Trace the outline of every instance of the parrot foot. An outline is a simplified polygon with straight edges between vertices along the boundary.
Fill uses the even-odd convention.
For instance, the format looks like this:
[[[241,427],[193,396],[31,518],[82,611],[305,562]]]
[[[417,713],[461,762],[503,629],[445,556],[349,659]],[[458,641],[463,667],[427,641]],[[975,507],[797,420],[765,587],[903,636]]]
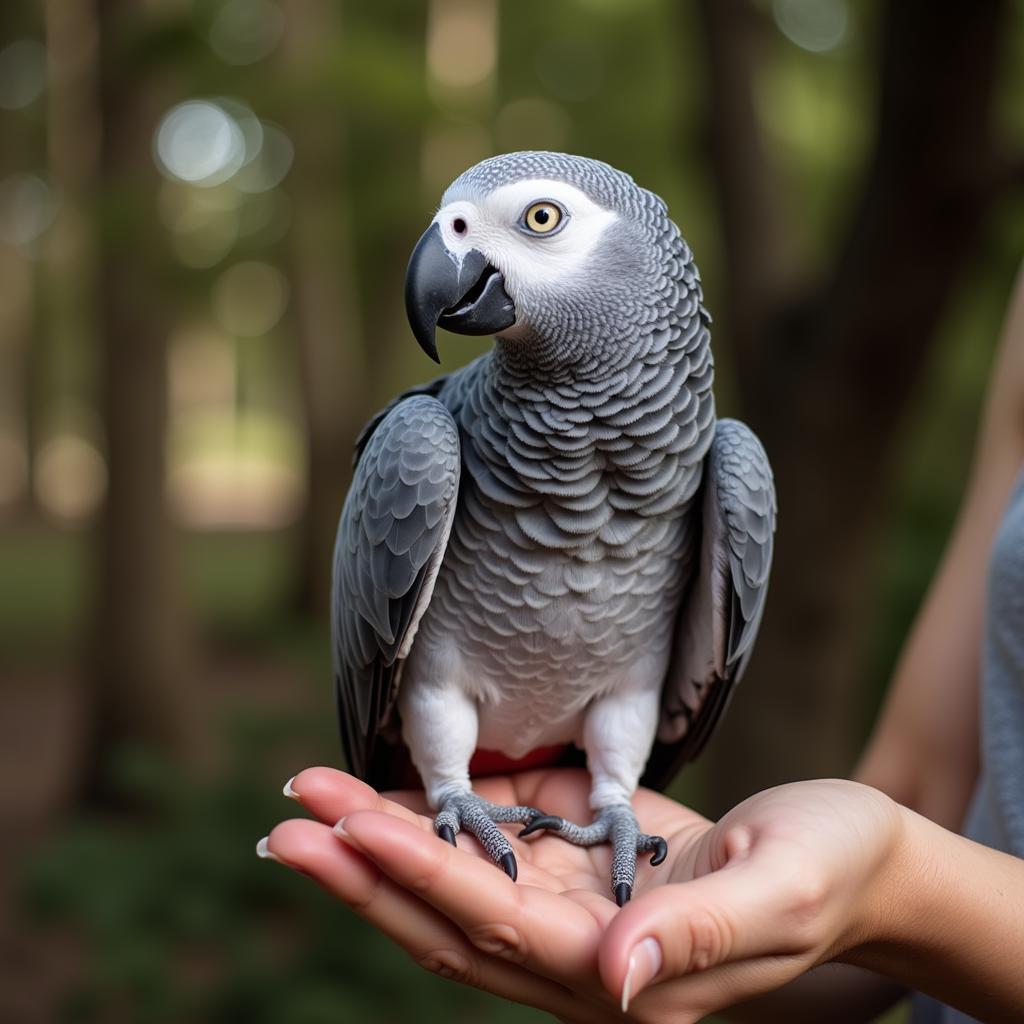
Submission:
[[[651,865],[659,865],[667,857],[667,842],[661,837],[641,833],[635,814],[629,805],[621,804],[602,808],[593,822],[587,826],[581,826],[557,816],[540,816],[529,822],[519,835],[524,837],[541,830],[548,830],[576,846],[588,847],[610,842],[613,848],[611,878],[611,889],[617,904],[622,907],[631,897],[635,878],[638,854],[651,852]]]
[[[527,824],[545,818],[539,810],[525,806],[507,806],[490,803],[470,791],[463,791],[451,795],[443,799],[434,823],[435,832],[441,838],[455,846],[455,836],[459,831],[464,830],[475,836],[492,860],[515,882],[517,876],[517,863],[511,845],[506,836],[497,828],[497,823],[512,823]]]

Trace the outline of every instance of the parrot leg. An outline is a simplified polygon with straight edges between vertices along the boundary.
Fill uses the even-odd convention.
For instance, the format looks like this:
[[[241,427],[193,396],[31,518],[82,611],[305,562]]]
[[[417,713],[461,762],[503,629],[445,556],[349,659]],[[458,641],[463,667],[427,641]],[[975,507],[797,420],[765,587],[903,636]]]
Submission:
[[[532,807],[495,805],[476,795],[469,785],[469,763],[477,744],[478,714],[475,700],[457,685],[420,683],[404,686],[399,693],[399,705],[403,723],[403,736],[422,779],[430,806],[437,810],[434,825],[437,836],[455,845],[455,835],[463,829],[477,838],[491,859],[514,880],[518,877],[516,860],[508,839],[498,828],[498,822],[527,824],[543,815]]]
[[[591,825],[581,826],[556,816],[545,816],[527,823],[520,837],[546,829],[575,845],[586,847],[606,843],[612,846],[611,891],[619,907],[630,899],[635,881],[638,854],[650,852],[652,865],[659,865],[667,857],[667,844],[663,838],[642,833],[630,803],[647,759],[657,726],[660,704],[659,688],[641,683],[613,691],[592,702],[584,722],[583,739],[592,781],[590,804],[595,816]],[[637,667],[639,679],[660,678],[660,670],[657,674],[640,662]]]
[[[497,828],[497,823],[514,823],[527,824],[544,818],[541,812],[531,807],[497,805],[483,799],[470,791],[459,791],[442,799],[434,824],[435,831],[439,837],[455,845],[455,836],[462,828],[476,837],[492,860],[504,870],[514,882],[517,877],[517,864],[511,845],[505,835]]]
[[[519,834],[521,838],[542,830],[550,831],[574,845],[588,847],[610,842],[613,849],[611,877],[611,888],[618,905],[622,906],[630,899],[635,879],[638,854],[651,852],[650,863],[655,866],[663,862],[667,855],[667,843],[662,837],[649,835],[640,831],[639,825],[631,806],[627,804],[617,804],[600,809],[593,823],[587,826],[581,826],[556,816],[543,816],[531,821]]]

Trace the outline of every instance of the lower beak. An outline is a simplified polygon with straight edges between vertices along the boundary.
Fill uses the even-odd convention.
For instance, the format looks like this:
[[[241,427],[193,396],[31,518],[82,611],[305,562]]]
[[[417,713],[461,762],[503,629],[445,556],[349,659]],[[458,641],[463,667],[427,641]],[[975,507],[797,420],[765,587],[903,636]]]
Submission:
[[[512,326],[517,319],[514,304],[505,291],[502,274],[477,250],[470,250],[460,260],[444,246],[438,223],[434,223],[425,232],[414,249],[408,266],[405,288],[405,300],[408,319],[417,342],[430,358],[439,363],[435,337],[436,325],[456,333],[477,336],[491,334]]]

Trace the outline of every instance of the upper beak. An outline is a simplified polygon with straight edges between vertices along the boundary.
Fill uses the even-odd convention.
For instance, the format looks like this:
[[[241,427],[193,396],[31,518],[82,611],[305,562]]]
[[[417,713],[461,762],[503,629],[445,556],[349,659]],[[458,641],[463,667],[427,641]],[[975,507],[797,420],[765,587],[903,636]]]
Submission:
[[[488,335],[512,326],[516,320],[515,306],[504,289],[504,280],[500,272],[487,261],[483,254],[473,248],[460,260],[444,246],[438,223],[433,223],[422,236],[412,253],[407,272],[405,288],[406,311],[412,331],[422,349],[434,362],[439,362],[434,329],[438,325],[447,330],[468,335]]]

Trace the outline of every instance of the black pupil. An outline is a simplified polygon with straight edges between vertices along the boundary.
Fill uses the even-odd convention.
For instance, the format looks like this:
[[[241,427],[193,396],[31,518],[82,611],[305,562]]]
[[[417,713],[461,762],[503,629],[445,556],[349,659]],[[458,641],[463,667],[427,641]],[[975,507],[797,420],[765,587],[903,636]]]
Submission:
[[[458,234],[462,234],[466,229],[466,222],[461,218],[456,218],[453,222],[453,229]]]
[[[547,224],[551,217],[551,213],[549,209],[544,207],[542,207],[535,211],[534,218],[537,224],[543,225]]]

